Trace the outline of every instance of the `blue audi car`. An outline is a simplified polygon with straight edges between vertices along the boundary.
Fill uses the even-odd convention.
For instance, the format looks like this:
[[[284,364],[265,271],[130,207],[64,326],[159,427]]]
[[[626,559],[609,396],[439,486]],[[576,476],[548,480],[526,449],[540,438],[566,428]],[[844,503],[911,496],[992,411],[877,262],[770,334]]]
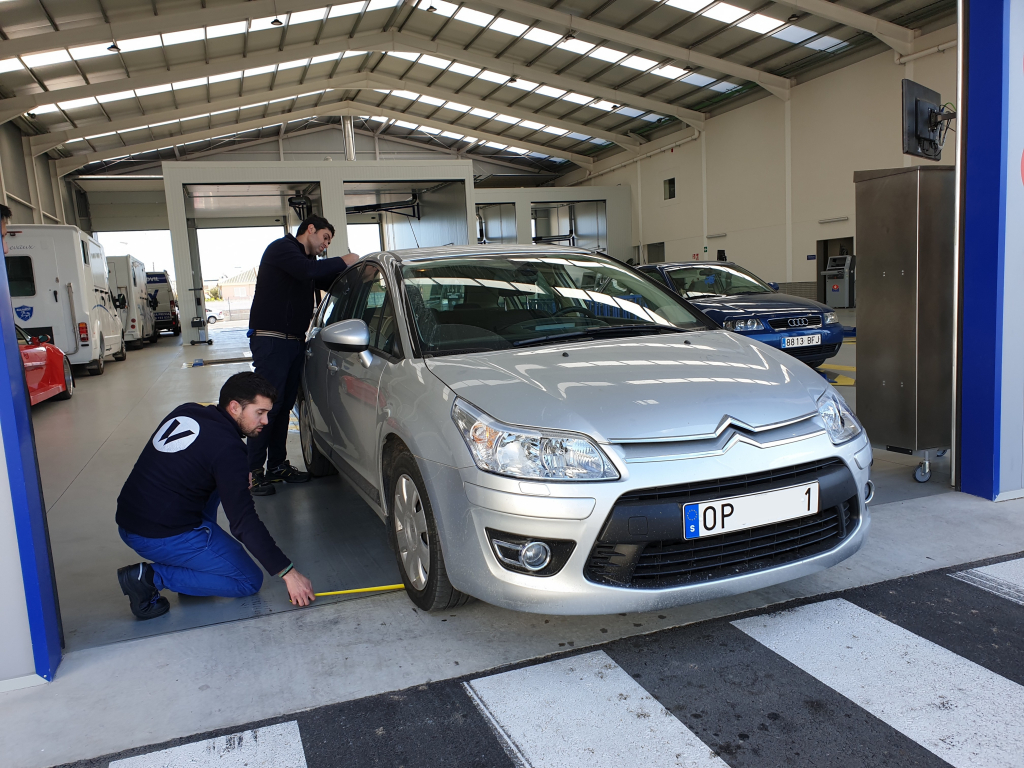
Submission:
[[[668,286],[723,327],[785,351],[812,367],[817,367],[838,353],[843,341],[843,328],[833,310],[824,304],[805,298],[777,293],[778,287],[775,283],[766,283],[735,263],[696,261],[646,265],[638,268],[653,279]]]

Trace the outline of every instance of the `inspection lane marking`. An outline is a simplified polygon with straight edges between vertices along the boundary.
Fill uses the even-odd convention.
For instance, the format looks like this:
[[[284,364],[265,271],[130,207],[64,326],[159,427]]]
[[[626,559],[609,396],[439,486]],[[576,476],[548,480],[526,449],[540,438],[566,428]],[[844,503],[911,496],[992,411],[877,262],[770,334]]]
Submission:
[[[1018,604],[1024,606],[1024,558],[949,574],[954,578],[977,587]]]
[[[856,372],[856,366],[848,366],[833,364],[825,364],[819,367],[823,369],[845,371],[849,371]]]
[[[1024,711],[1024,687],[846,601],[833,599],[767,615],[735,621],[731,624],[957,768],[1009,768],[1020,765],[1020,757],[1024,750],[1024,726],[1018,714]]]
[[[110,762],[108,768],[207,768],[307,768],[307,765],[297,721],[289,722],[253,729],[230,735],[181,745],[163,750]]]
[[[592,768],[596,765],[612,765],[622,768],[660,766],[686,766],[690,768],[727,768],[725,762],[601,650],[481,678],[463,684],[467,692],[487,720],[513,760],[529,768]]]

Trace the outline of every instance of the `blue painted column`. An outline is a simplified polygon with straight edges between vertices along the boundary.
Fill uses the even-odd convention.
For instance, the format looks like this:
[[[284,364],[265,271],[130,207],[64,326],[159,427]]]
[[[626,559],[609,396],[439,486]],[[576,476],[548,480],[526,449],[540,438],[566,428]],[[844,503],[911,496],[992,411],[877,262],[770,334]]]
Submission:
[[[960,477],[962,491],[997,500],[1024,496],[1024,344],[1021,331],[1024,318],[1024,67],[1024,0],[976,0],[965,4],[966,126],[964,161],[961,370],[960,377]]]

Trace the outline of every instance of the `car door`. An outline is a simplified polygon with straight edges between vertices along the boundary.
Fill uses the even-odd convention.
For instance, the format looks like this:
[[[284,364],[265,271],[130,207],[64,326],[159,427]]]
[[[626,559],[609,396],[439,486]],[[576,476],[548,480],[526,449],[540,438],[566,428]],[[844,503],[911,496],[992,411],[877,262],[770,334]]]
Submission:
[[[386,366],[400,357],[399,344],[391,293],[380,266],[372,262],[350,271],[352,299],[342,319],[358,318],[366,321],[370,332],[370,351],[374,359],[369,368],[363,368],[357,353],[328,351],[328,387],[334,455],[349,467],[349,472],[370,496],[377,497],[378,474],[377,470],[378,428],[384,405],[379,387],[382,374]]]
[[[347,317],[346,311],[355,293],[352,288],[357,284],[354,278],[355,270],[349,270],[335,281],[314,317],[305,352],[304,383],[308,404],[311,428],[331,446],[334,442],[331,433],[331,420],[329,416],[328,375],[328,359],[329,351],[319,336],[322,329]]]

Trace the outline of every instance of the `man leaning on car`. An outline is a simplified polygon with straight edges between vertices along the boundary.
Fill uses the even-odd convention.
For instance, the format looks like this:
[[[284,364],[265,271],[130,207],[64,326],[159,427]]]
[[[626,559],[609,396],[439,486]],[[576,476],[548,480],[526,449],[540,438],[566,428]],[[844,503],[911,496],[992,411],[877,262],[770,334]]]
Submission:
[[[269,425],[260,434],[248,440],[249,467],[252,474],[251,490],[254,495],[270,495],[275,493],[274,482],[301,483],[309,480],[309,474],[294,467],[287,460],[286,445],[290,412],[296,401],[302,367],[305,335],[315,308],[315,290],[328,290],[335,278],[360,258],[357,254],[349,253],[341,258],[317,259],[330,245],[335,229],[326,219],[312,214],[301,222],[295,236],[289,234],[271,243],[265,250],[259,267],[249,326],[250,346],[255,371],[270,382],[279,394],[269,415]]]

